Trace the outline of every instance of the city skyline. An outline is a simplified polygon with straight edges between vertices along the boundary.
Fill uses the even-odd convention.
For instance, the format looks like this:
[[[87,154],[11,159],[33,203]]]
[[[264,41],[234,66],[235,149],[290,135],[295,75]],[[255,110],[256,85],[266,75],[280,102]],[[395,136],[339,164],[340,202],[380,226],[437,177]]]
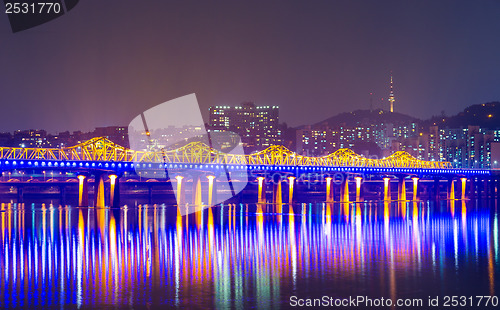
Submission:
[[[322,118],[311,123],[304,123],[294,126],[290,126],[290,128],[298,129],[305,126],[314,126],[323,123],[329,119],[347,113],[353,113],[359,111],[382,111],[390,113],[394,113],[394,115],[401,115],[405,117],[410,117],[420,122],[427,122],[436,118],[451,117],[459,115],[471,107],[489,104],[500,104],[500,100],[493,100],[495,101],[472,103],[453,114],[449,114],[442,110],[438,113],[425,118],[419,118],[410,114],[405,114],[399,111],[390,112],[390,104],[388,101],[385,108],[373,106],[369,106],[359,109],[355,108],[351,110],[348,110],[327,116],[322,116]],[[0,133],[13,133],[21,131],[36,130],[42,130],[47,132],[47,134],[58,134],[66,132],[79,132],[86,133],[91,132],[99,128],[116,127],[126,127],[127,124],[110,123],[105,125],[84,129],[80,128],[72,129],[66,128],[59,131],[51,131],[46,128],[35,127],[17,128],[10,130],[0,130]],[[201,110],[204,116],[205,124],[210,124],[210,109],[216,107],[233,109],[231,108],[239,107],[247,103],[251,103],[261,107],[275,107],[282,110],[280,106],[271,104],[269,105],[264,105],[251,101],[242,101],[237,103],[222,105],[214,105],[206,108],[208,110]],[[280,124],[284,123],[289,124],[289,121],[280,118]],[[463,126],[467,126],[469,124],[463,124]],[[170,125],[177,128],[179,126]],[[497,127],[500,129],[500,123]]]
[[[359,110],[334,116],[319,123],[292,128],[287,127],[285,122],[279,122],[279,106],[258,106],[251,102],[245,102],[237,106],[210,106],[210,119],[206,129],[212,132],[230,131],[238,135],[247,154],[261,151],[274,145],[281,145],[298,154],[309,156],[325,156],[341,149],[348,149],[368,158],[385,158],[396,152],[403,151],[420,160],[450,162],[454,167],[481,168],[497,168],[500,161],[500,127],[494,123],[500,113],[500,102],[474,105],[467,108],[455,116],[435,118],[424,121],[397,113],[380,110]],[[132,147],[129,140],[129,128],[122,126],[97,127],[94,131],[85,132],[77,131],[72,133],[68,131],[52,135],[43,130],[26,130],[0,134],[0,146],[27,148],[59,148],[70,147],[96,137],[105,137],[122,146],[136,150],[150,151],[152,146],[164,150],[179,147],[189,142],[200,141],[205,131],[201,126],[169,126],[156,130],[147,140],[140,137],[138,132],[133,131],[136,138],[140,138],[141,142]]]

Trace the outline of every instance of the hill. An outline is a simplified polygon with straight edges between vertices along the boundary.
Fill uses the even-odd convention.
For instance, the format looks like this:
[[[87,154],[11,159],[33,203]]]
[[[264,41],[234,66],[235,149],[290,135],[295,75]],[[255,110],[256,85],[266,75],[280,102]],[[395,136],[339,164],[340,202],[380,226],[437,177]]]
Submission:
[[[406,115],[400,113],[394,112],[393,113],[379,109],[369,111],[371,110],[357,110],[352,112],[342,113],[334,116],[312,125],[314,127],[327,125],[330,127],[337,127],[340,125],[342,125],[350,127],[367,125],[379,123],[391,123],[396,125],[399,124],[414,122],[420,122],[420,120],[416,118]]]
[[[478,104],[470,106],[465,109],[456,115],[447,117],[445,116],[435,116],[428,120],[424,121],[423,125],[427,127],[431,125],[437,125],[442,128],[456,128],[467,127],[468,125],[477,126],[487,129],[500,129],[500,102],[489,102],[491,103]]]
[[[312,125],[312,127],[318,127],[327,126],[331,128],[335,128],[342,125],[347,127],[364,126],[374,124],[391,123],[395,125],[416,122],[421,129],[426,130],[433,125],[437,125],[441,128],[464,128],[470,125],[475,126],[479,126],[482,128],[491,130],[496,129],[500,129],[500,102],[490,102],[486,103],[473,105],[468,107],[456,115],[450,116],[434,116],[426,120],[422,120],[403,114],[395,112],[392,113],[379,109],[371,111],[369,110],[358,110],[351,112],[341,113],[331,117]]]

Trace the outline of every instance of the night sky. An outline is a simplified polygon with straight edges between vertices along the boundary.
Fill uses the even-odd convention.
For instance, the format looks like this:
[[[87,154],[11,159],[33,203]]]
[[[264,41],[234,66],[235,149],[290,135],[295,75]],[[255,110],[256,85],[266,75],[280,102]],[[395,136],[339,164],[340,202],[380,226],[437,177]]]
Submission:
[[[341,112],[369,108],[371,91],[375,107],[388,108],[389,77],[392,69],[395,85],[396,111],[421,118],[439,114],[453,115],[469,105],[500,100],[500,1],[317,1],[249,2],[244,4],[239,1],[92,1],[84,0],[64,16],[37,27],[13,34],[3,9],[0,15],[0,131],[35,128],[56,132],[67,130],[90,130],[97,126],[126,125],[139,113],[162,102],[191,93],[196,93],[205,117],[210,105],[235,105],[245,101],[253,101],[259,105],[280,105],[280,120],[293,126],[314,123]]]

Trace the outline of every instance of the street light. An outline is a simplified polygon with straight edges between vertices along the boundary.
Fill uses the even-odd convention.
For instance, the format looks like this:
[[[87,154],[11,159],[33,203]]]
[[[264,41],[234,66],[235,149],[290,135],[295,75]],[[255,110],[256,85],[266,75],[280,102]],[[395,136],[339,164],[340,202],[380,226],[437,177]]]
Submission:
[[[43,171],[44,179],[44,183],[46,180],[46,171]]]

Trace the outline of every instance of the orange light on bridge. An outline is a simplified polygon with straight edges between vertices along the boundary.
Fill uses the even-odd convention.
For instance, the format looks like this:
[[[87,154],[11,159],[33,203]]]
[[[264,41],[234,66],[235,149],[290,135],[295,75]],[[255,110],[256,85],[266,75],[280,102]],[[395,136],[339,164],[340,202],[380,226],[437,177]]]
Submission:
[[[79,181],[79,191],[78,189],[79,197],[79,206],[84,206],[86,203],[88,199],[84,196],[88,194],[87,193],[86,184],[84,184],[84,181],[86,177],[85,175],[78,175],[77,177]]]
[[[262,177],[257,177],[258,183],[258,203],[264,203],[265,201],[265,194],[263,190],[264,179],[266,178]]]
[[[326,177],[326,202],[333,202],[333,195],[331,183],[332,179],[331,177]]]
[[[356,200],[358,203],[361,199],[361,189],[362,177],[358,177],[360,176],[356,177],[355,176],[356,188]]]
[[[182,183],[183,177],[179,175],[174,178],[177,180],[177,190],[176,188],[177,198],[176,196],[177,200],[179,206],[180,205],[184,203],[182,193]]]
[[[390,191],[389,184],[390,186],[390,178],[386,177],[384,179],[383,177],[384,185],[384,200],[391,200]]]
[[[467,178],[464,177],[462,178],[461,179],[462,184],[461,189],[461,199],[463,200],[465,199],[465,195],[466,187]]]
[[[419,178],[417,177],[412,177],[413,185],[413,200],[416,201],[418,197],[418,184]]]
[[[293,203],[294,186],[294,182],[296,178],[294,176],[290,176],[288,177],[289,183],[289,204],[292,205]],[[290,208],[291,210],[291,205]]]
[[[213,187],[215,176],[211,175],[208,175],[207,177],[209,186],[208,193],[208,204],[210,208],[212,206],[213,194]]]

